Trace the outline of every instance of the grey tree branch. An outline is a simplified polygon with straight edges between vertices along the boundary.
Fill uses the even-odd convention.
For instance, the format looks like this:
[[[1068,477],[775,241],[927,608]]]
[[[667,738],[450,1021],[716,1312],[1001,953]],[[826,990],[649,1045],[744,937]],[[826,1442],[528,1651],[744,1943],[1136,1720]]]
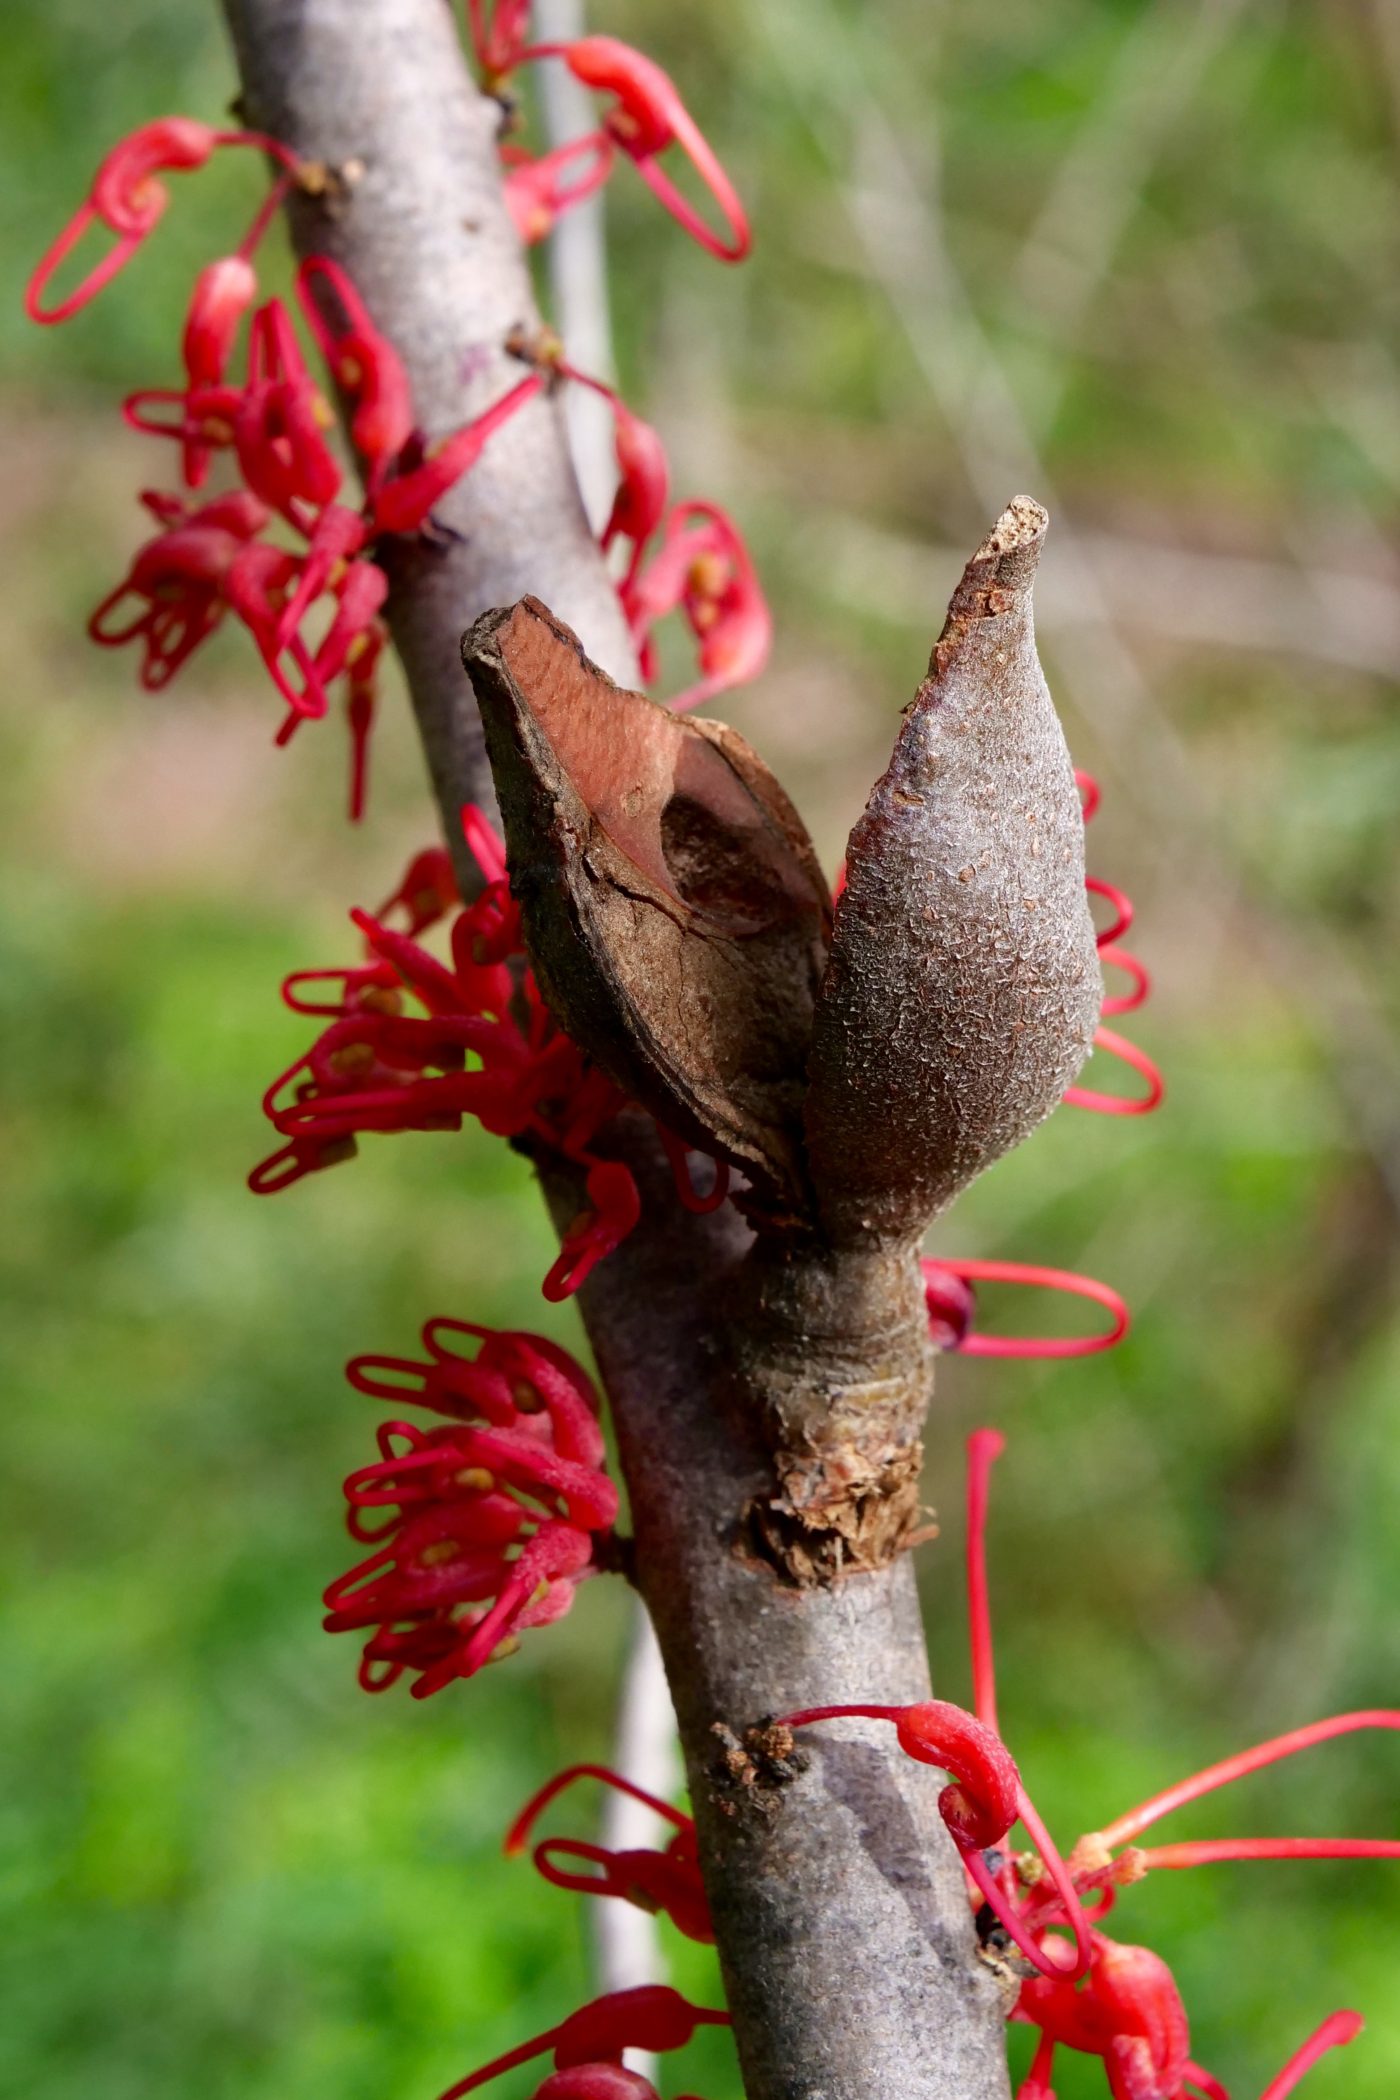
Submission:
[[[612,1408],[637,1525],[637,1577],[658,1629],[680,1725],[730,2008],[750,2100],[999,2100],[1007,2092],[1000,1985],[976,1956],[961,1870],[936,1810],[940,1778],[901,1756],[887,1727],[842,1723],[824,1732],[807,1771],[774,1802],[715,1769],[717,1721],[740,1733],[770,1712],[858,1699],[905,1703],[928,1695],[925,1646],[909,1559],[829,1588],[784,1589],[767,1564],[736,1552],[736,1514],[770,1483],[769,1461],[750,1421],[737,1411],[719,1342],[749,1233],[732,1211],[698,1221],[679,1210],[644,1118],[620,1117],[617,1140],[643,1184],[644,1224],[595,1274],[583,1295],[583,1312]],[[501,348],[509,329],[535,319],[527,273],[502,203],[494,147],[497,110],[472,87],[446,0],[223,0],[241,65],[247,119],[343,173],[343,191],[327,202],[298,198],[291,218],[297,247],[341,260],[404,360],[428,434],[439,437],[499,394],[515,375]],[[591,656],[624,681],[634,674],[625,628],[581,511],[557,406],[539,400],[509,423],[439,513],[459,537],[394,557],[390,610],[449,843],[458,845],[460,803],[490,800],[478,721],[458,655],[459,635],[483,610],[535,592],[581,636]],[[544,1161],[541,1174],[561,1221],[579,1208],[575,1177]]]

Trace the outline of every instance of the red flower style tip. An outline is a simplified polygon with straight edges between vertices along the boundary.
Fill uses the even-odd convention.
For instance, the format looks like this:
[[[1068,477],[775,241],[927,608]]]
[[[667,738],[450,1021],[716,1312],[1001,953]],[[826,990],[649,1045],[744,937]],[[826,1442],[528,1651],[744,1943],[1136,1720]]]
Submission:
[[[534,1847],[533,1860],[540,1873],[555,1886],[586,1894],[621,1898],[648,1912],[665,1914],[687,1938],[713,1945],[713,1926],[700,1875],[695,1830],[691,1818],[605,1766],[577,1763],[554,1776],[524,1806],[505,1838],[504,1849],[508,1858],[521,1854],[539,1817],[562,1791],[583,1778],[595,1779],[639,1801],[676,1828],[664,1851],[644,1848],[616,1851],[572,1838],[547,1838]],[[580,1871],[558,1864],[563,1859],[595,1871]]]
[[[613,395],[615,453],[620,479],[601,539],[605,550],[620,537],[632,542],[628,575],[635,576],[646,544],[661,525],[669,490],[669,464],[658,433]]]
[[[296,279],[296,297],[338,387],[351,403],[350,436],[357,454],[364,464],[371,491],[388,474],[413,435],[415,426],[411,389],[401,361],[392,343],[375,327],[356,288],[342,268],[327,256],[312,256],[301,262]]]
[[[190,405],[192,397],[204,398],[222,387],[241,321],[257,297],[257,276],[251,262],[242,253],[221,257],[204,266],[197,277],[185,323],[182,350],[186,373],[185,422],[196,421]],[[213,445],[232,442],[232,423],[209,410],[203,420],[212,426],[208,437],[191,432],[184,436],[183,478],[186,486],[195,490],[204,484]]]
[[[24,304],[29,319],[44,326],[65,321],[82,308],[120,272],[156,226],[168,203],[168,189],[159,179],[160,173],[198,169],[223,145],[255,145],[278,160],[289,173],[297,169],[296,157],[283,144],[260,133],[222,130],[186,117],[168,117],[145,124],[114,146],[99,165],[86,200],[42,258],[27,286]],[[43,304],[53,278],[93,224],[100,224],[117,237],[115,244],[67,297],[50,307]]]
[[[328,1631],[369,1631],[360,1676],[366,1690],[383,1690],[409,1669],[419,1672],[413,1695],[424,1698],[509,1651],[521,1629],[551,1622],[569,1611],[578,1581],[595,1571],[594,1535],[610,1531],[618,1511],[618,1492],[605,1472],[594,1390],[573,1360],[541,1338],[434,1320],[425,1330],[429,1359],[359,1358],[347,1370],[356,1389],[413,1401],[451,1419],[427,1433],[404,1421],[386,1422],[378,1432],[380,1459],[351,1473],[345,1484],[351,1536],[377,1549],[326,1589]],[[444,1347],[445,1333],[479,1337],[483,1345],[473,1360]]]
[[[767,661],[772,639],[772,620],[742,538],[732,520],[716,506],[693,502],[675,507],[667,521],[660,548],[644,570],[623,584],[621,596],[639,652],[644,679],[654,679],[657,666],[651,629],[669,612],[680,609],[696,640],[700,680],[668,703],[676,711],[685,711],[759,675]]]
[[[992,1260],[922,1259],[921,1264],[931,1337],[936,1348],[973,1356],[1060,1359],[1102,1352],[1116,1346],[1128,1332],[1131,1319],[1126,1304],[1112,1288],[1091,1278],[1055,1268]],[[973,1332],[977,1282],[997,1282],[1047,1289],[1090,1300],[1109,1311],[1112,1325],[1103,1333],[1078,1336],[1037,1338],[988,1336]]]
[[[1364,2022],[1355,2011],[1339,2010],[1323,2021],[1266,2088],[1260,2100],[1286,2100],[1317,2061],[1331,2049],[1351,2043],[1362,2030]]]
[[[505,200],[521,242],[530,247],[550,235],[559,217],[599,189],[610,174],[614,158],[614,145],[608,134],[602,131],[573,139],[535,159],[509,143],[501,149],[506,172],[504,186]]]
[[[686,2045],[701,2025],[729,2025],[726,2011],[695,2006],[669,1986],[652,1984],[609,1993],[593,2000],[561,2023],[495,2059],[447,2089],[439,2100],[456,2100],[514,2068],[552,2051],[556,2075],[537,2088],[534,2100],[635,2100],[647,2100],[654,2088],[621,2069],[622,2052],[632,2048],[661,2055]],[[584,2071],[609,2075],[585,2080],[559,2075]],[[633,2083],[620,2083],[616,2074]]]

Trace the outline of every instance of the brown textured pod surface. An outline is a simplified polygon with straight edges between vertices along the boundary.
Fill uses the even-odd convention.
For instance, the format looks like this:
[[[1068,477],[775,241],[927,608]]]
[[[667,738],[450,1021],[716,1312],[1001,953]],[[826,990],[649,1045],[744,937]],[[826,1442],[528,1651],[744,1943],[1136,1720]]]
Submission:
[[[552,1010],[569,1033],[610,1076],[679,1134],[737,1164],[785,1207],[802,1207],[801,1105],[814,999],[825,961],[830,909],[827,888],[800,819],[767,769],[742,739],[722,724],[676,717],[641,694],[620,689],[588,660],[575,636],[534,598],[483,616],[463,640],[463,656],[480,704],[506,834],[513,889],[522,906],[531,958]]]
[[[1038,503],[1017,496],[967,565],[922,685],[908,708],[892,760],[850,838],[847,887],[838,909],[831,961],[817,1004],[806,1111],[811,1169],[824,1220],[836,1240],[917,1234],[978,1173],[1025,1137],[1058,1103],[1088,1054],[1102,1001],[1095,938],[1084,887],[1083,826],[1072,766],[1035,649],[1031,587],[1048,520]]]

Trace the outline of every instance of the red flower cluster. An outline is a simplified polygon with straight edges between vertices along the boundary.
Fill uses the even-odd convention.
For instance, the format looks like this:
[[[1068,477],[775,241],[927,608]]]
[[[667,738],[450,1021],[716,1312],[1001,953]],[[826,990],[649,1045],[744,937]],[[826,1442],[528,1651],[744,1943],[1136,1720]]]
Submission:
[[[618,587],[649,678],[655,671],[652,627],[669,612],[681,611],[698,644],[700,679],[672,704],[685,708],[758,673],[767,657],[772,623],[735,525],[716,507],[690,502],[665,515],[668,474],[659,438],[609,390],[552,355],[472,421],[430,447],[416,421],[407,373],[343,270],[326,257],[307,258],[295,275],[295,307],[349,408],[349,433],[365,484],[359,505],[341,502],[343,469],[326,436],[335,420],[308,368],[290,310],[276,297],[259,304],[255,253],[288,189],[313,175],[285,145],[260,133],[218,130],[186,118],[166,118],[140,128],[102,161],[85,202],[34,271],[25,302],[32,320],[48,324],[71,318],[124,267],[156,226],[169,198],[159,172],[201,167],[221,145],[259,146],[281,169],[239,247],[205,265],[194,285],[182,335],[183,384],[133,391],[122,407],[131,428],[178,444],[181,490],[141,494],[158,527],[89,621],[89,637],[106,648],[140,644],[142,686],[161,690],[231,613],[249,632],[287,712],[276,739],[284,745],[304,721],[322,718],[339,683],[351,739],[350,816],[362,815],[388,584],[375,552],[385,536],[430,530],[434,506],[474,464],[491,435],[546,384],[568,379],[599,388],[614,406],[620,485],[602,545],[630,541],[631,559]],[[493,88],[528,60],[554,56],[612,102],[599,132],[534,161],[507,145],[506,197],[524,239],[537,239],[561,212],[603,180],[620,149],[677,219],[714,253],[735,261],[748,251],[748,228],[733,188],[662,70],[614,38],[589,36],[567,45],[527,45],[528,4],[504,0],[488,20],[481,0],[469,9],[476,53]],[[720,209],[724,233],[708,228],[657,162],[673,144],[690,159]],[[115,234],[115,244],[66,297],[45,305],[53,279],[95,223]],[[206,502],[194,502],[217,456],[229,461],[241,486]],[[232,376],[243,321],[249,321],[243,377]],[[643,574],[643,552],[659,532],[659,551]]]
[[[464,811],[464,830],[486,886],[472,904],[457,911],[450,929],[450,962],[440,961],[414,938],[448,913],[456,892],[446,854],[420,854],[379,914],[350,913],[365,942],[365,961],[345,969],[296,971],[283,983],[283,999],[295,1011],[329,1017],[330,1024],[264,1094],[263,1110],[286,1142],[251,1172],[254,1193],[269,1194],[354,1153],[360,1132],[459,1128],[468,1114],[497,1136],[535,1138],[585,1170],[586,1207],[564,1235],[561,1249],[541,1288],[551,1301],[569,1296],[638,1223],[639,1192],[627,1166],[597,1154],[593,1141],[626,1099],[553,1022],[524,961],[518,910],[510,896],[502,843],[478,810]],[[727,1195],[728,1171],[718,1165],[709,1192],[700,1196],[689,1183],[687,1147],[663,1130],[682,1204],[700,1213],[717,1207]],[[407,932],[385,923],[393,912],[407,916]],[[410,995],[423,1011],[404,1010]]]
[[[365,1690],[382,1691],[408,1669],[417,1673],[413,1696],[426,1697],[514,1648],[520,1630],[554,1622],[571,1608],[577,1583],[596,1570],[595,1538],[610,1531],[618,1510],[618,1492],[606,1472],[596,1392],[570,1355],[543,1338],[438,1318],[422,1330],[428,1360],[363,1356],[346,1367],[351,1384],[370,1396],[413,1404],[449,1418],[449,1425],[426,1431],[398,1419],[380,1425],[379,1460],[354,1471],[345,1482],[350,1535],[376,1549],[326,1589],[327,1631],[369,1631],[359,1675]],[[455,1344],[465,1337],[481,1344],[474,1356],[463,1355]]]
[[[969,1875],[969,1893],[984,1939],[1000,1930],[1029,1968],[1011,2018],[1039,2028],[1040,2042],[1017,2100],[1050,2100],[1054,2052],[1061,2047],[1101,2057],[1114,2100],[1230,2100],[1221,2083],[1191,2060],[1186,2010],[1168,1964],[1149,1949],[1115,1941],[1100,1929],[1120,1890],[1159,1868],[1183,1868],[1230,1861],[1325,1858],[1400,1859],[1400,1841],[1372,1839],[1248,1838],[1192,1841],[1144,1848],[1133,1841],[1167,1814],[1237,1779],[1340,1735],[1366,1729],[1400,1729],[1400,1712],[1378,1709],[1331,1717],[1262,1743],[1176,1783],[1083,1839],[1063,1863],[1034,1813],[998,1730],[985,1549],[990,1468],[1005,1445],[999,1433],[983,1429],[969,1439],[967,1573],[975,1715],[941,1700],[898,1708],[859,1704],[808,1710],[785,1717],[792,1728],[848,1716],[892,1721],[904,1752],[951,1774],[939,1806]],[[535,1847],[535,1864],[553,1883],[663,1911],[690,1938],[708,1942],[713,1936],[689,1818],[601,1766],[568,1767],[528,1802],[505,1839],[508,1855],[521,1851],[540,1813],[576,1778],[592,1776],[644,1800],[677,1829],[665,1851],[613,1852],[572,1839],[548,1838]],[[1356,2037],[1360,2016],[1343,2010],[1323,2021],[1268,2086],[1262,2100],[1284,2100],[1323,2053]],[[1001,1842],[1018,1818],[1032,1836],[1036,1853],[1008,1853]],[[600,1869],[576,1875],[556,1864],[563,1857]]]
[[[664,70],[634,48],[610,36],[591,35],[566,43],[528,44],[530,0],[469,0],[468,13],[474,49],[486,89],[498,93],[522,65],[544,58],[558,58],[587,89],[612,98],[599,129],[536,159],[507,144],[505,194],[522,239],[532,243],[544,237],[562,214],[606,181],[619,151],[629,160],[667,211],[708,252],[728,262],[744,259],[751,245],[747,219],[734,187]],[[707,224],[659,162],[672,146],[689,162],[719,212],[721,227]]]
[[[1049,2100],[1054,2050],[1062,2046],[1102,2057],[1113,2100],[1189,2100],[1193,2092],[1212,2100],[1229,2100],[1219,2082],[1190,2060],[1188,2018],[1169,1966],[1151,1950],[1114,1941],[1099,1929],[1120,1888],[1140,1880],[1154,1867],[1184,1867],[1228,1860],[1336,1857],[1400,1858],[1400,1843],[1385,1840],[1225,1839],[1141,1849],[1130,1842],[1162,1816],[1230,1782],[1339,1734],[1365,1728],[1400,1728],[1400,1713],[1377,1710],[1328,1718],[1254,1747],[1175,1784],[1078,1843],[1068,1861],[1076,1899],[1092,1898],[1090,1963],[1082,1982],[1070,1970],[1074,1954],[1058,1928],[1077,1922],[1062,1896],[1027,1859],[1000,1857],[994,1866],[1003,1901],[1016,1909],[1019,1931],[1037,1946],[1039,1974],[1023,1983],[1013,2018],[1041,2030],[1036,2055],[1018,2100]],[[981,1719],[996,1727],[996,1695],[984,1546],[990,1468],[1005,1445],[999,1433],[983,1430],[969,1440],[967,1563],[975,1706]],[[1264,2100],[1282,2100],[1324,2051],[1354,2038],[1362,2023],[1355,2013],[1338,2012],[1322,2023],[1268,2087]]]
[[[655,2089],[647,2079],[622,2067],[623,2051],[633,2048],[655,2054],[668,2053],[688,2043],[700,2025],[729,2025],[729,2016],[721,2010],[697,2007],[666,1985],[645,1985],[609,1993],[587,2004],[558,2025],[486,2064],[449,2088],[439,2100],[456,2100],[513,2068],[552,2051],[556,2068],[536,2089],[531,2100],[657,2100]]]
[[[122,405],[129,426],[178,444],[182,492],[141,495],[160,528],[138,551],[127,574],[94,612],[87,631],[103,647],[142,646],[141,684],[163,689],[230,612],[247,628],[287,712],[276,740],[283,745],[303,722],[325,716],[331,688],[341,681],[352,747],[350,815],[362,813],[388,582],[373,553],[385,535],[420,533],[430,522],[433,506],[474,463],[493,432],[542,386],[537,374],[522,379],[485,412],[430,448],[416,424],[408,381],[394,347],[376,327],[346,274],[326,257],[308,259],[297,272],[294,292],[305,323],[351,407],[350,433],[364,475],[365,495],[358,508],[340,502],[343,469],[326,436],[335,418],[308,369],[290,311],[275,297],[258,306],[254,252],[299,168],[289,149],[261,134],[217,131],[183,118],[146,125],[114,149],[98,170],[89,197],[35,271],[26,301],[32,319],[51,324],[75,314],[121,269],[152,230],[167,203],[156,170],[201,166],[221,143],[259,145],[284,168],[237,250],[207,264],[196,279],[183,331],[184,384],[136,391]],[[59,305],[42,305],[52,278],[94,220],[116,232],[118,244]],[[195,505],[216,454],[228,457],[242,485],[236,491]],[[240,327],[251,309],[243,378],[231,378]]]

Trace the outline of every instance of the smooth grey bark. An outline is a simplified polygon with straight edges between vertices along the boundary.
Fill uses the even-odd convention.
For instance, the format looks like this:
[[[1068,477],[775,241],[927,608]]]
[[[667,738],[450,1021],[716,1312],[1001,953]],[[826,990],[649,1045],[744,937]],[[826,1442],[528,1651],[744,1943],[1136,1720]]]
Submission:
[[[715,1777],[716,1722],[741,1734],[770,1713],[855,1699],[908,1702],[928,1695],[925,1647],[909,1559],[834,1586],[784,1587],[766,1562],[736,1551],[745,1505],[772,1484],[762,1445],[727,1363],[723,1330],[749,1234],[732,1212],[696,1220],[677,1206],[644,1118],[620,1118],[617,1140],[644,1184],[644,1225],[594,1273],[581,1308],[614,1414],[635,1523],[637,1579],[657,1624],[681,1730],[730,2007],[749,2100],[995,2100],[1007,2093],[1000,1986],[977,1957],[960,1866],[936,1812],[939,1776],[906,1760],[879,1724],[836,1723],[811,1735],[809,1770],[766,1801]],[[223,0],[242,70],[246,118],[348,178],[329,202],[298,196],[290,213],[297,248],[339,259],[405,362],[428,435],[441,437],[520,376],[501,347],[510,328],[537,320],[524,262],[502,202],[494,147],[498,109],[472,86],[445,0]],[[394,552],[390,609],[449,844],[458,849],[460,803],[491,800],[478,719],[458,653],[461,633],[483,610],[533,592],[578,632],[591,656],[624,681],[636,673],[623,621],[582,513],[557,405],[541,399],[513,418],[438,513],[460,538]],[[578,1209],[578,1186],[540,1163],[560,1222]]]

